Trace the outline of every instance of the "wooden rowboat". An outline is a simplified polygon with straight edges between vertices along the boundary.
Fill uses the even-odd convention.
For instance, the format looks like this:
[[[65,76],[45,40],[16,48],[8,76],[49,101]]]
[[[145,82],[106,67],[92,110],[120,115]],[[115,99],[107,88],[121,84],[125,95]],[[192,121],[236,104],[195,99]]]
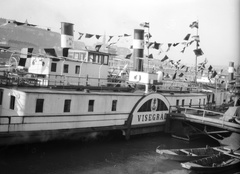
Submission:
[[[157,147],[156,152],[160,154],[160,155],[163,159],[167,159],[176,161],[183,162],[195,160],[210,156],[214,155],[215,154],[219,154],[219,151],[215,149],[213,148],[215,147],[210,147],[206,146],[208,147],[198,148],[180,149],[162,149],[159,147]],[[221,149],[219,148],[223,149],[223,147],[217,147],[217,148]],[[227,151],[229,150],[225,150],[223,151]]]
[[[231,154],[224,153],[221,153],[208,157],[192,161],[183,163],[181,163],[182,167],[193,171],[199,173],[211,173],[224,172],[224,171],[233,169],[238,167],[240,163],[240,156],[238,156]]]

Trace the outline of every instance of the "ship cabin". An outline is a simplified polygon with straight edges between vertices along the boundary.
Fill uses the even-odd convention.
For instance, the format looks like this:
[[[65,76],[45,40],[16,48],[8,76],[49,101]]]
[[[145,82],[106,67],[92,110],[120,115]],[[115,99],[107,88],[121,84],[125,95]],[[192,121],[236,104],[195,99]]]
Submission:
[[[100,51],[82,50],[76,50],[70,49],[68,52],[68,57],[60,57],[56,56],[54,49],[45,49],[45,52],[49,55],[42,57],[44,56],[32,56],[31,58],[27,58],[27,63],[24,67],[28,68],[28,72],[33,76],[38,79],[40,85],[49,86],[56,86],[77,85],[77,86],[81,85],[85,86],[88,85],[95,86],[99,86],[106,85],[109,72],[109,53],[99,52]]]

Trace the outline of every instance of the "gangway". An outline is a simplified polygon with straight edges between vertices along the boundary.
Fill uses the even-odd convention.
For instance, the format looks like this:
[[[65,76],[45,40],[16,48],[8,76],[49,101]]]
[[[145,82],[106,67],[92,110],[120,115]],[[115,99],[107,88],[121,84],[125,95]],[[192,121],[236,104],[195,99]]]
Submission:
[[[196,123],[204,125],[209,126],[220,128],[224,130],[233,132],[240,133],[240,124],[234,122],[235,115],[231,116],[225,113],[218,112],[214,111],[196,108],[188,107],[178,107],[176,111],[174,112],[170,112],[169,114],[169,118],[172,120],[181,120],[189,122]]]

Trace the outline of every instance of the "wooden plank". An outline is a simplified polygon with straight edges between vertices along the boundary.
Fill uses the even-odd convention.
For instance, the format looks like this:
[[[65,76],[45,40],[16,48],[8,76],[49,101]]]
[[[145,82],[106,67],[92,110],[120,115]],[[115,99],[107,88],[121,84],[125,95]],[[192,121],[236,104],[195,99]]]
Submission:
[[[240,160],[240,156],[237,156],[226,152],[226,151],[213,147],[213,149],[223,153],[226,155],[236,158]]]
[[[183,149],[180,149],[180,151],[185,153],[188,154],[192,155],[193,156],[198,156],[196,154],[189,152]]]

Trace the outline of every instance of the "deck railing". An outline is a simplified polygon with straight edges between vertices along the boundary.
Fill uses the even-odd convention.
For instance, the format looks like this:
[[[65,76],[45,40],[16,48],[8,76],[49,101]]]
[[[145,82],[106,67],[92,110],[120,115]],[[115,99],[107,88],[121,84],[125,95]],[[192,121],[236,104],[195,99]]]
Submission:
[[[200,117],[199,121],[200,119],[203,123],[204,122],[206,121],[205,117],[208,116],[208,118],[212,118],[216,119],[221,120],[222,127],[224,127],[226,122],[228,122],[226,119],[227,115],[221,112],[214,111],[210,110],[203,109],[201,108],[187,107],[171,106],[171,109],[170,110],[174,112],[171,113],[168,115],[172,116],[170,115],[186,117],[185,113],[186,114],[190,114],[194,116]],[[175,111],[173,111],[173,109],[172,108],[175,108]]]
[[[97,78],[88,76],[82,77],[69,76],[61,75],[49,75],[45,77],[41,77],[44,75],[35,75],[26,73],[23,75],[16,74],[14,73],[4,72],[0,73],[0,85],[9,86],[28,86],[45,87],[58,86],[62,87],[67,86],[99,86],[97,87],[106,86],[114,86],[121,83],[126,83],[126,80],[114,77],[106,78]]]

